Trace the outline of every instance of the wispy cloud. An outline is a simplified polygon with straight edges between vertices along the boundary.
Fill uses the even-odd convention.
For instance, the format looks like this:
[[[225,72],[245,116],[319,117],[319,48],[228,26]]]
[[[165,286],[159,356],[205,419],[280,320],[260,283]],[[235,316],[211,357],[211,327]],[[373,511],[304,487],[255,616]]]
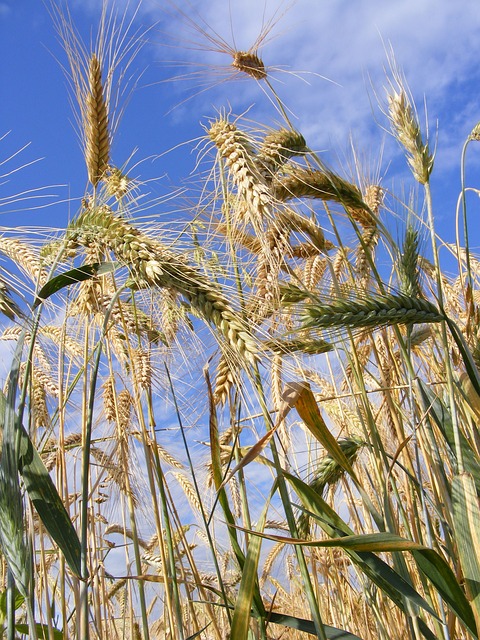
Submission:
[[[478,78],[475,43],[480,25],[480,14],[474,1],[462,3],[462,10],[448,3],[408,1],[400,3],[386,3],[379,0],[362,0],[352,3],[342,0],[318,4],[318,0],[299,0],[290,7],[273,3],[259,5],[253,0],[226,3],[216,0],[206,4],[181,2],[178,7],[190,18],[182,20],[179,12],[168,15],[162,12],[157,2],[146,0],[143,7],[160,19],[164,33],[170,33],[170,41],[178,44],[178,49],[168,49],[161,56],[197,63],[198,76],[185,93],[200,92],[196,104],[204,113],[210,107],[228,103],[237,114],[254,102],[261,102],[259,93],[253,82],[238,84],[234,90],[230,84],[214,84],[231,72],[229,56],[208,50],[213,47],[201,30],[207,31],[214,38],[216,33],[237,49],[249,49],[270,19],[275,24],[260,52],[267,67],[272,68],[272,81],[280,96],[298,117],[298,126],[308,138],[311,145],[321,149],[346,142],[350,133],[362,145],[371,143],[375,124],[371,105],[376,109],[376,94],[383,100],[386,81],[387,53],[391,46],[420,108],[426,95],[429,106],[430,125],[434,131],[439,118],[446,146],[466,135],[475,122],[467,122],[471,116],[475,120],[475,96],[467,87]],[[182,101],[182,91],[189,83],[172,84],[172,94]],[[195,48],[186,52],[181,49],[193,42]],[[195,33],[192,22],[198,22],[199,30]],[[464,94],[463,102],[458,100],[458,93]],[[223,66],[223,75],[216,66]],[[376,141],[382,136],[376,131]],[[377,109],[375,117],[382,118]],[[202,92],[209,85],[212,90]],[[181,115],[188,116],[188,108]]]

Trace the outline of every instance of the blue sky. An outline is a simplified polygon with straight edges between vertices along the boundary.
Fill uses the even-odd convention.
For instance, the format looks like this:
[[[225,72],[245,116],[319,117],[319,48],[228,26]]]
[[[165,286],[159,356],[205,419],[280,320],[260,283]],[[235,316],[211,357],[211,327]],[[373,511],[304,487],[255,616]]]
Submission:
[[[476,0],[452,3],[435,0],[388,2],[377,0],[299,0],[293,5],[244,1],[176,2],[180,12],[162,0],[143,0],[136,23],[139,28],[149,28],[143,48],[133,67],[142,75],[121,122],[114,142],[113,161],[122,166],[136,148],[135,161],[143,160],[133,174],[143,180],[160,179],[147,185],[154,198],[169,193],[193,172],[196,158],[195,144],[181,144],[204,135],[203,125],[223,107],[237,114],[248,111],[248,120],[272,125],[280,120],[259,86],[252,80],[221,82],[231,75],[229,54],[212,51],[208,39],[191,25],[195,23],[212,36],[216,33],[237,49],[248,49],[270,20],[274,24],[260,51],[276,90],[291,110],[293,124],[304,134],[310,147],[321,152],[324,159],[335,168],[348,171],[350,136],[365,161],[367,173],[379,165],[384,184],[408,191],[408,175],[399,147],[381,127],[389,127],[376,102],[384,100],[386,49],[392,45],[397,61],[404,71],[424,124],[423,99],[427,99],[429,131],[438,151],[433,177],[435,211],[440,233],[452,242],[455,235],[455,209],[459,188],[459,160],[463,142],[480,117],[478,47],[480,13]],[[73,214],[86,186],[86,175],[62,65],[67,63],[45,4],[38,0],[0,0],[0,44],[2,55],[2,99],[0,105],[0,133],[9,133],[0,145],[3,160],[29,142],[29,147],[2,167],[1,174],[42,157],[40,161],[1,180],[0,198],[26,190],[43,187],[52,198],[36,202],[55,205],[27,211],[31,201],[2,207],[1,226],[64,226]],[[86,43],[97,19],[100,0],[70,0],[71,13]],[[473,145],[468,155],[467,179],[475,187],[479,153]],[[472,246],[478,248],[480,234],[472,224]],[[475,221],[477,201],[470,200],[470,219]],[[182,80],[164,82],[176,75],[190,76]],[[123,0],[116,3],[120,10],[127,3]]]

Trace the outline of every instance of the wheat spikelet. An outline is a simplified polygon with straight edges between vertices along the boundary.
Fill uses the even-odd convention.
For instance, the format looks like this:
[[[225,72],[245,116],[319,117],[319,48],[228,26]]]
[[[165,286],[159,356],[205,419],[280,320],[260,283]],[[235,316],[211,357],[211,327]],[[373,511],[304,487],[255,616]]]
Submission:
[[[462,317],[464,311],[463,300],[461,300],[463,296],[460,290],[454,286],[450,280],[444,273],[440,274],[444,296],[444,308],[447,315],[453,317]],[[431,278],[432,280],[436,279],[436,267],[427,259],[423,255],[418,255],[418,268]]]
[[[242,511],[240,493],[237,479],[233,475],[228,482],[228,486],[229,486],[232,498],[233,508],[234,514],[237,519],[240,519]]]
[[[424,184],[428,182],[430,174],[433,168],[434,156],[430,151],[428,142],[424,143],[419,125],[414,108],[405,89],[399,80],[397,90],[392,89],[388,96],[388,111],[393,133],[405,150],[407,154],[407,160],[410,167],[415,178],[419,183]]]
[[[161,290],[160,300],[161,324],[166,344],[169,345],[173,343],[177,334],[179,327],[179,319],[183,316],[179,306],[178,295],[177,291],[170,287],[166,287]]]
[[[130,529],[122,524],[111,523],[105,528],[104,535],[119,534],[125,538],[131,540],[136,539],[140,547],[145,549],[150,548],[150,543],[139,536]]]
[[[173,472],[174,476],[184,492],[190,504],[197,512],[202,513],[202,506],[193,485],[184,473],[177,472]]]
[[[300,232],[307,235],[310,242],[314,248],[321,252],[324,252],[330,248],[325,239],[323,231],[319,225],[314,221],[305,217],[290,207],[286,207],[288,208],[277,210],[278,222],[275,223],[277,227],[284,226],[293,231]]]
[[[40,329],[40,333],[52,340],[55,344],[60,345],[64,348],[65,352],[74,357],[78,357],[82,355],[82,346],[77,341],[67,334],[63,327],[54,325],[43,325]]]
[[[105,184],[106,190],[108,195],[113,197],[119,201],[128,194],[132,187],[132,182],[127,175],[126,175],[118,168],[110,166],[103,176],[103,181]]]
[[[332,285],[332,292],[335,287],[335,282],[341,282],[342,278],[342,274],[348,266],[348,256],[351,250],[347,247],[340,247],[336,252],[332,262],[332,268],[334,279],[333,277],[334,282]]]
[[[103,385],[103,391],[102,395],[105,418],[110,422],[114,422],[116,419],[115,390],[115,380],[113,376],[109,376]]]
[[[133,362],[132,362],[135,372],[137,380],[141,388],[148,392],[151,388],[152,380],[152,369],[150,357],[150,352],[140,348],[134,350],[133,355]]]
[[[110,148],[107,107],[104,95],[102,82],[101,63],[94,52],[89,60],[88,79],[88,89],[86,97],[85,114],[85,157],[89,180],[95,188],[103,177],[108,167]]]
[[[77,315],[84,316],[88,316],[98,314],[103,311],[102,302],[102,289],[101,284],[98,278],[93,277],[79,284],[78,292],[69,309],[69,315],[73,316]]]
[[[54,397],[58,397],[58,387],[46,373],[41,369],[34,365],[32,366],[31,375],[32,380],[37,384],[43,387],[44,391],[48,391],[49,394]],[[25,372],[26,364],[22,363],[20,367],[21,377],[23,378]]]
[[[124,389],[118,394],[117,398],[118,420],[118,425],[120,432],[124,433],[128,432],[129,428],[131,424],[131,413],[134,403],[133,397],[128,390]]]
[[[238,197],[242,199],[247,206],[242,209],[256,230],[259,229],[259,223],[269,215],[269,208],[272,198],[264,178],[258,168],[254,159],[255,155],[251,144],[246,135],[225,118],[220,118],[210,124],[209,135],[217,147],[220,155],[224,160],[232,180],[237,189]]]
[[[111,316],[117,325],[127,332],[132,335],[143,335],[147,336],[148,340],[154,343],[158,342],[160,336],[160,332],[154,325],[151,316],[140,309],[136,306],[119,299],[111,311]],[[103,314],[109,308],[114,292],[114,291],[98,296],[98,304]]]
[[[263,564],[263,569],[262,574],[260,579],[262,586],[268,580],[272,571],[273,564],[279,555],[285,548],[285,544],[280,542],[276,542],[272,547],[266,557]]]
[[[369,340],[368,336],[362,336],[354,341],[355,357],[355,364],[357,364],[363,372],[364,371],[369,361],[373,347],[371,340]],[[349,384],[355,379],[356,372],[355,372],[353,363],[350,360],[345,367],[345,378],[342,386],[342,390],[345,390],[349,388]]]
[[[22,328],[18,326],[10,326],[12,327],[7,327],[2,333],[0,337],[0,339],[5,340],[18,340],[18,338],[21,334],[22,332]],[[28,340],[28,337],[25,338]]]
[[[189,265],[180,257],[163,247],[160,243],[153,241],[120,217],[115,217],[109,207],[102,207],[98,209],[86,209],[70,227],[70,232],[80,244],[89,244],[93,235],[97,241],[100,237],[107,247],[111,249],[119,260],[129,265],[135,275],[138,282],[149,286],[170,287],[187,298],[190,303],[206,321],[216,325],[234,352],[249,361],[255,361],[257,352],[257,346],[247,327],[233,310],[217,286]]]
[[[233,57],[232,66],[236,69],[250,76],[256,80],[262,80],[266,78],[267,74],[264,63],[259,57],[256,51],[252,50],[247,51],[235,51]]]
[[[345,473],[345,469],[328,454],[320,459],[315,471],[314,478],[307,484],[322,496],[326,487],[336,484]],[[337,443],[350,463],[353,464],[360,450],[366,444],[361,439],[353,437],[337,440]],[[298,519],[298,531],[301,538],[308,538],[310,534],[310,516],[303,512]]]
[[[304,266],[303,277],[303,283],[306,289],[313,291],[325,272],[328,264],[325,257],[317,254],[306,259]]]
[[[378,229],[374,226],[367,226],[361,235],[361,241],[356,250],[355,263],[355,274],[358,279],[359,284],[358,287],[365,289],[368,287],[371,276],[371,267],[374,257],[374,251],[378,241]]]
[[[262,343],[265,348],[271,351],[275,354],[282,355],[290,355],[296,353],[301,353],[309,355],[316,355],[328,352],[334,348],[333,345],[326,341],[316,337],[313,339],[308,336],[302,336],[298,338],[267,340]]]
[[[233,244],[238,246],[242,246],[254,254],[259,254],[262,249],[262,242],[254,235],[246,232],[237,227],[231,229],[228,225],[221,223],[215,223],[215,230],[226,236],[229,235]]]
[[[227,400],[230,390],[235,382],[235,376],[232,370],[232,365],[226,357],[222,354],[218,363],[215,381],[214,394],[214,399],[215,403],[223,405]]]
[[[400,291],[409,297],[421,297],[421,291],[419,279],[418,262],[419,257],[418,234],[411,225],[408,225],[406,231],[402,249],[400,253],[398,267],[400,283]]]
[[[400,294],[394,295],[376,295],[364,300],[338,300],[328,304],[321,303],[304,306],[303,327],[308,328],[328,328],[333,329],[338,327],[365,328],[374,328],[387,325],[439,322],[445,318],[432,303],[424,299],[415,298]]]
[[[20,314],[20,309],[11,296],[10,290],[4,281],[0,278],[0,313],[1,313],[11,320],[14,320],[16,316]]]
[[[281,129],[270,131],[263,139],[257,155],[258,161],[260,163],[262,172],[267,178],[274,173],[292,157],[300,154],[306,151],[306,143],[304,137],[298,132],[292,129],[279,128]]]
[[[291,167],[286,175],[280,177],[276,177],[272,184],[274,197],[283,202],[296,198],[308,197],[337,202],[350,210],[362,210],[368,213],[368,209],[363,200],[361,192],[357,187],[330,171],[315,170],[298,167]]]
[[[255,282],[255,294],[256,298],[255,303],[255,309],[251,311],[255,320],[262,318],[278,308],[280,297],[280,293],[278,284],[280,271],[285,258],[289,256],[288,230],[275,224],[270,226],[265,237],[265,242],[269,244],[267,251],[262,251],[258,259],[257,274]]]
[[[113,460],[113,454],[111,455],[106,454],[103,450],[93,444],[90,450],[92,456],[101,469],[105,470],[108,476],[118,487],[121,492],[125,494],[129,493],[132,498],[134,503],[138,502],[136,496],[130,491],[129,484],[126,477],[125,466],[116,464]],[[100,498],[104,497],[108,499],[111,495],[107,494],[102,494]]]
[[[53,437],[46,442],[44,446],[40,452],[41,457],[46,468],[50,472],[55,466],[57,462],[57,457],[58,449],[57,442]]]
[[[33,282],[37,283],[41,286],[46,283],[47,275],[43,269],[40,260],[31,247],[17,239],[0,236],[0,252],[7,256],[18,265],[31,277]]]
[[[184,465],[178,460],[166,449],[157,443],[156,445],[158,453],[161,459],[171,466],[178,469],[183,469]]]
[[[363,199],[369,210],[373,213],[375,217],[378,217],[381,208],[383,204],[384,198],[384,192],[383,188],[379,185],[375,184],[369,184],[364,190]]]
[[[36,428],[41,427],[47,427],[50,423],[50,419],[47,404],[45,387],[34,375],[32,383],[31,408],[34,424]]]

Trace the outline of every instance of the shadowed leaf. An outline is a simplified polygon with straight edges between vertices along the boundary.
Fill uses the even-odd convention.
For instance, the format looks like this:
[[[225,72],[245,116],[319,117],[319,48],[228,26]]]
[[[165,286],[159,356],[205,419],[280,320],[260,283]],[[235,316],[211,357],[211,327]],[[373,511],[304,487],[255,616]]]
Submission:
[[[33,305],[33,309],[58,291],[73,284],[87,280],[93,277],[102,275],[113,272],[118,266],[116,263],[108,262],[104,263],[95,263],[72,269],[56,276],[47,282],[39,291]]]

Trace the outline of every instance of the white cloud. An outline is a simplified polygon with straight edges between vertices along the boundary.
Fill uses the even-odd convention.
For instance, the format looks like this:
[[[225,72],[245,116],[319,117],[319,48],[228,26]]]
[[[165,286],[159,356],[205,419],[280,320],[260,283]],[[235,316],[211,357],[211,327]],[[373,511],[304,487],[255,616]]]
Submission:
[[[398,63],[403,69],[417,101],[421,105],[424,94],[445,110],[452,85],[467,82],[477,68],[475,43],[480,25],[480,15],[475,1],[463,2],[461,10],[449,3],[439,3],[434,0],[394,2],[375,0],[357,0],[354,4],[343,0],[298,0],[279,20],[272,31],[273,39],[261,51],[265,65],[321,74],[342,85],[331,84],[312,75],[304,76],[312,82],[310,86],[291,76],[277,73],[277,87],[280,95],[299,117],[303,132],[314,136],[321,148],[330,140],[347,139],[350,130],[363,141],[368,140],[372,129],[372,115],[368,92],[369,81],[382,95],[385,82],[384,68],[387,64],[385,48],[391,42]],[[235,39],[236,48],[248,48],[261,31],[263,21],[267,21],[275,15],[275,4],[259,5],[254,0],[226,2],[215,0],[208,3],[196,3],[196,9],[205,21],[201,22],[187,2],[179,3],[180,9],[205,28],[217,33],[230,43]],[[224,100],[229,100],[235,110],[238,105],[259,100],[259,94],[253,85],[239,84],[235,94],[230,84],[225,85]],[[230,61],[227,55],[222,58],[204,50],[191,53],[199,63],[218,62],[228,68]],[[171,31],[178,35],[179,45],[190,29],[184,24],[182,29],[176,20]],[[212,95],[218,105],[219,92],[203,95],[204,107],[212,103]],[[198,32],[192,36],[207,49],[210,43]],[[159,3],[146,1],[145,5],[154,11]],[[182,59],[180,50],[174,54]],[[431,114],[435,120],[436,114],[434,109]]]

